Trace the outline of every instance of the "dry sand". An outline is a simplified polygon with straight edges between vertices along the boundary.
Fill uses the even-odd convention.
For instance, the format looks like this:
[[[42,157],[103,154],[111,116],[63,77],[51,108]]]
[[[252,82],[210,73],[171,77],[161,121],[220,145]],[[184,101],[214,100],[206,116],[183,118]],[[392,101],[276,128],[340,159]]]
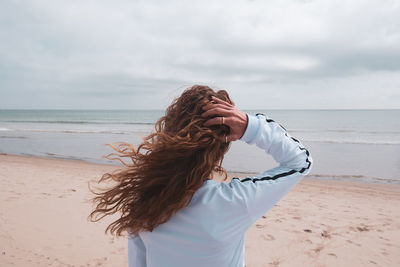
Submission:
[[[246,234],[246,267],[268,266],[400,266],[400,185],[391,185],[315,180],[304,178],[295,188],[269,212],[255,223]],[[92,207],[88,200],[91,196],[87,186],[89,180],[99,178],[102,173],[114,170],[114,166],[101,165],[77,161],[8,155],[0,155],[0,266],[127,266],[127,242],[125,238],[115,238],[104,235],[105,226],[111,219],[97,223],[88,222],[87,217]]]

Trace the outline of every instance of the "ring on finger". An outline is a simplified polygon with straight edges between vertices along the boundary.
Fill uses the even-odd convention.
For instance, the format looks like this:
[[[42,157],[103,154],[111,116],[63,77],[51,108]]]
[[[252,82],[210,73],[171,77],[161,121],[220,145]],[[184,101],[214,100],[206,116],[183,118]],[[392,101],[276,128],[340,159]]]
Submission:
[[[224,116],[222,116],[222,126],[224,123]]]

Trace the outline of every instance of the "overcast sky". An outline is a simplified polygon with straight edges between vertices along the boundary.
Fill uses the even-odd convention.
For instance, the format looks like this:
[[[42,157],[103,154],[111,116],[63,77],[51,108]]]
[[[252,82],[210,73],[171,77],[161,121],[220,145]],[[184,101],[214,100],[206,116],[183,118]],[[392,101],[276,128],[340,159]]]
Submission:
[[[163,109],[187,87],[193,84],[204,84],[228,91],[237,105],[244,109],[395,108],[400,108],[400,1],[373,0],[325,1],[138,1],[43,1],[13,1],[1,0],[0,5],[0,108],[115,109]]]

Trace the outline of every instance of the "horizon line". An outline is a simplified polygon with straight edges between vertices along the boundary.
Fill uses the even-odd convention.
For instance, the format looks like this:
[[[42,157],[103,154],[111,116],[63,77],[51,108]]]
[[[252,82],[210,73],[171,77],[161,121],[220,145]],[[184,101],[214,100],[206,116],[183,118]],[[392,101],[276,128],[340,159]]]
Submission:
[[[166,108],[164,109],[110,109],[101,109],[95,108],[91,109],[67,108],[0,108],[0,110],[63,110],[96,111],[109,111],[107,110],[114,111],[112,110],[119,111],[143,111],[166,110]],[[399,108],[241,108],[241,110],[400,110],[400,106]]]

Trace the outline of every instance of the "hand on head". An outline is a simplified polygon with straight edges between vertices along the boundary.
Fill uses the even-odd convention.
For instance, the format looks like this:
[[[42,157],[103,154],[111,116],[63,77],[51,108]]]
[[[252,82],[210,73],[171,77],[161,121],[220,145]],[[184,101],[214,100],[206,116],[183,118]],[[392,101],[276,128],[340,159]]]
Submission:
[[[205,122],[203,126],[208,126],[226,124],[230,129],[230,135],[228,136],[226,141],[236,141],[242,137],[246,129],[248,121],[247,114],[237,108],[233,105],[218,98],[213,96],[212,99],[214,101],[204,106],[203,109],[205,112],[201,115],[204,117],[212,117]]]

